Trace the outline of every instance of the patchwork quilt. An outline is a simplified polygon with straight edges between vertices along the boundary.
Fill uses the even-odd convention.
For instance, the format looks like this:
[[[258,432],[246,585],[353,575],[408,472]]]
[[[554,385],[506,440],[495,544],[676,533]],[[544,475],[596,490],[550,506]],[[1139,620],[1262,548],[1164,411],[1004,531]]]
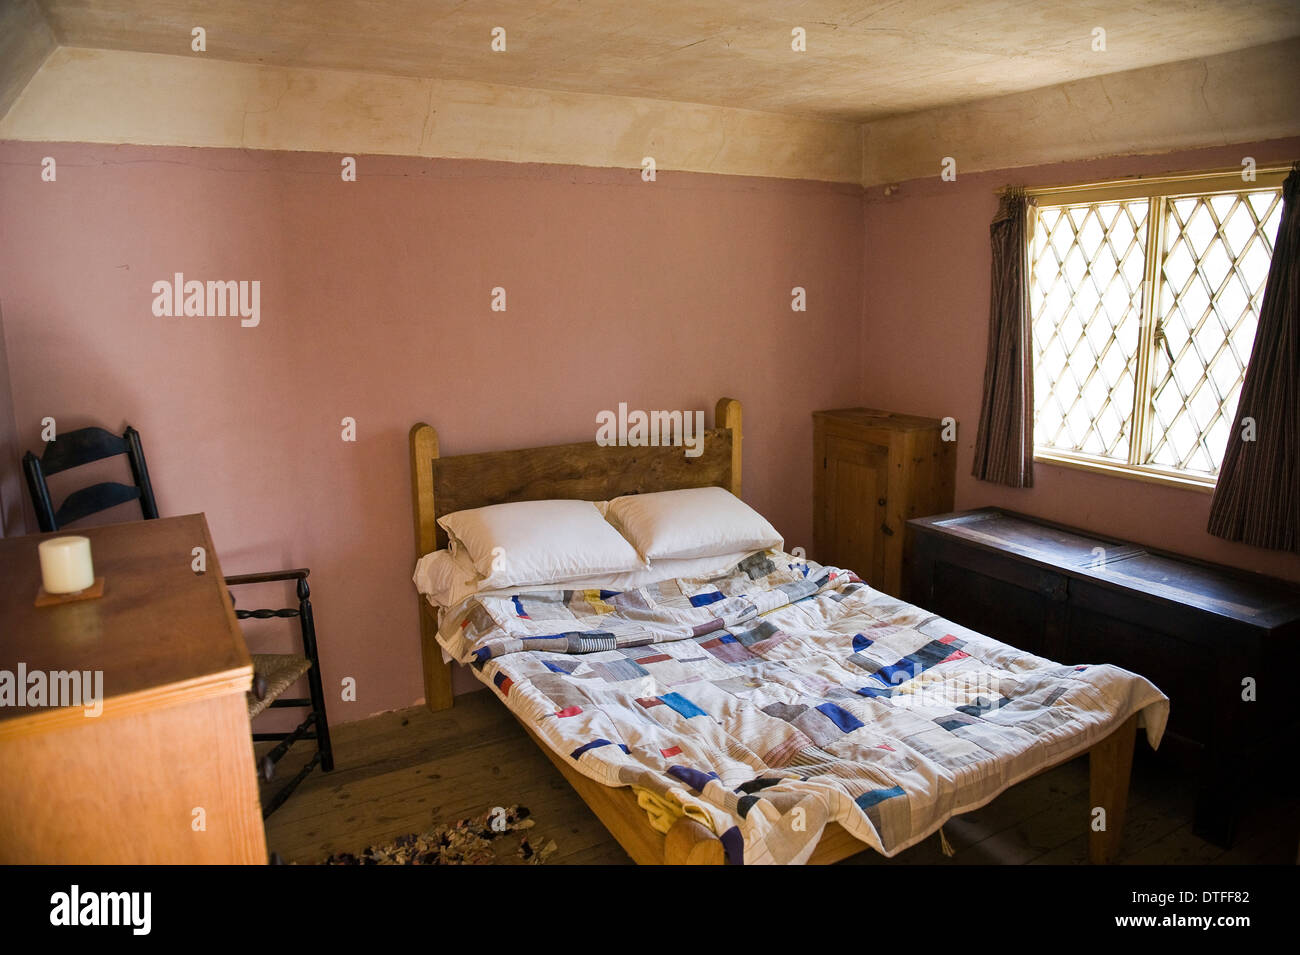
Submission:
[[[671,580],[630,591],[570,590],[472,597],[441,614],[438,640],[451,655],[465,663],[546,743],[585,775],[606,785],[635,787],[645,805],[673,806],[710,826],[721,839],[729,864],[802,863],[809,858],[824,827],[833,820],[870,847],[889,857],[933,834],[950,816],[973,809],[1049,765],[1081,753],[1137,712],[1152,747],[1158,745],[1167,720],[1169,700],[1145,678],[1110,665],[1061,665],[986,637],[870,588],[853,573],[772,550],[751,555],[720,578]]]

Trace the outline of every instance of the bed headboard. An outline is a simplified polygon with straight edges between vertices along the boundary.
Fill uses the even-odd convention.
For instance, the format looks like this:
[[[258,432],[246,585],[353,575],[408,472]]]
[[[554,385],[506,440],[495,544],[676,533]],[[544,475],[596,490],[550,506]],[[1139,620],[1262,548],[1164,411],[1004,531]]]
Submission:
[[[742,413],[740,401],[724,397],[716,403],[714,428],[706,431],[700,456],[687,458],[681,446],[640,447],[606,446],[590,442],[440,457],[437,430],[425,423],[417,423],[410,431],[411,484],[417,558],[447,544],[445,532],[437,525],[437,517],[456,511],[507,502],[546,499],[607,500],[621,495],[708,486],[723,486],[739,497],[741,490]],[[426,703],[434,711],[452,706],[450,666],[442,662],[441,649],[434,638],[436,623],[429,601],[419,595]]]

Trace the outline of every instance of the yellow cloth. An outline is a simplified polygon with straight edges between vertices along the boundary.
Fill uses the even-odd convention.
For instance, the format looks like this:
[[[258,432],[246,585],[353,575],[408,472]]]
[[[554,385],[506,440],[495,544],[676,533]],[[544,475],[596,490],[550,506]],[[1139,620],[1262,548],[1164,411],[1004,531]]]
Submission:
[[[601,614],[607,614],[615,612],[615,608],[600,597],[601,591],[597,589],[587,589],[583,591],[583,598],[591,608],[594,613]]]
[[[695,807],[685,806],[677,800],[669,796],[661,796],[648,790],[633,786],[633,790],[636,795],[638,804],[647,814],[651,827],[657,831],[666,834],[674,823],[683,816],[688,816],[713,831],[712,823],[707,814]]]

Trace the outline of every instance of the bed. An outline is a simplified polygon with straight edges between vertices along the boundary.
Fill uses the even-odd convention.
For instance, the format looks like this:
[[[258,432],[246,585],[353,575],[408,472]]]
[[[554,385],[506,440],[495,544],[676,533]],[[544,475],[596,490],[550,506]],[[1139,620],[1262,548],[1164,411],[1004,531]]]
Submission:
[[[1064,666],[1024,653],[869,588],[848,569],[828,568],[778,549],[759,553],[715,578],[675,580],[634,593],[532,590],[511,596],[474,598],[440,612],[424,595],[419,596],[426,705],[437,711],[452,706],[449,649],[501,700],[634,861],[640,864],[831,863],[870,848],[890,857],[937,832],[949,817],[986,804],[1010,786],[1087,752],[1090,766],[1089,859],[1096,864],[1114,860],[1121,836],[1137,727],[1157,746],[1169,708],[1164,695],[1143,678],[1105,665]],[[424,423],[411,428],[410,457],[417,558],[448,545],[439,517],[492,504],[553,499],[591,501],[686,488],[720,487],[741,496],[742,411],[739,401],[723,398],[697,458],[676,447],[603,446],[594,442],[441,457],[436,430]]]

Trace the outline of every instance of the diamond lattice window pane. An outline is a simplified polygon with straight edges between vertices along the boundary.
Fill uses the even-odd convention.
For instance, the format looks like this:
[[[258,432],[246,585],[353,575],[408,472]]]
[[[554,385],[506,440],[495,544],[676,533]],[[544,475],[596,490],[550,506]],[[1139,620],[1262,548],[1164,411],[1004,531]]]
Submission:
[[[1281,214],[1280,191],[1275,189],[1245,193],[1171,199],[1165,204],[1156,349],[1152,374],[1152,441],[1147,463],[1210,475],[1217,474],[1240,395]]]
[[[1035,355],[1035,444],[1040,447],[1081,452],[1127,462],[1132,424],[1135,360],[1138,344],[1148,202],[1144,199],[1040,208],[1038,212],[1031,249],[1030,305]]]

